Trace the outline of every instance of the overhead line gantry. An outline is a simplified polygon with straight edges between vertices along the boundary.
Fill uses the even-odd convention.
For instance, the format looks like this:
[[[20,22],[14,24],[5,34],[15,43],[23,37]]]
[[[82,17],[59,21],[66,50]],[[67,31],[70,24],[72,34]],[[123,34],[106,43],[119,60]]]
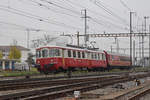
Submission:
[[[101,34],[85,34],[88,35],[90,37],[94,37],[92,38],[97,37],[130,37],[131,34],[133,37],[140,36],[149,36],[150,34],[150,33],[131,33],[133,34],[127,33],[105,33]],[[74,37],[78,36],[76,37],[84,36],[86,35],[73,34],[75,35],[69,34],[63,34],[60,36],[70,36]]]

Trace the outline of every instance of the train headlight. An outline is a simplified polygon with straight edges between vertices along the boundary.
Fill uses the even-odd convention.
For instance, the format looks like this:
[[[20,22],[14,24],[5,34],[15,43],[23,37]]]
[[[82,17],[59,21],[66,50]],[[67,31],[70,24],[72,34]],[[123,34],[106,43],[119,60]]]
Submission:
[[[37,64],[40,64],[40,61],[37,61]]]
[[[52,60],[51,58],[50,62],[54,62],[53,58]]]

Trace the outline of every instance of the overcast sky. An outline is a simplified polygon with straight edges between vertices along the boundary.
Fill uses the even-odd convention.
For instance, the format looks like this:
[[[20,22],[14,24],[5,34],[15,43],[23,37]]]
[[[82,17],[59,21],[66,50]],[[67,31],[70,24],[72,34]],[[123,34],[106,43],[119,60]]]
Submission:
[[[88,27],[88,33],[92,34],[93,33],[104,33],[102,32],[110,33],[129,32],[129,11],[136,12],[133,16],[133,20],[134,32],[141,31],[142,27],[141,26],[143,22],[144,16],[150,16],[150,0],[0,0],[0,45],[8,45],[12,44],[13,40],[17,40],[19,45],[26,46],[27,44],[27,29],[30,29],[30,41],[36,39],[40,37],[44,34],[55,35],[59,35],[63,33],[69,34],[74,34],[78,31],[82,34],[84,34],[84,21],[82,17],[84,16],[84,9],[87,9],[88,23],[87,21]],[[99,38],[95,39],[90,39],[97,41],[100,49],[104,49],[109,50],[111,45],[116,49],[116,44],[114,44],[115,40],[114,38]],[[119,38],[120,48],[129,47],[129,39],[125,38]],[[39,29],[42,30],[38,32],[32,31]],[[149,24],[149,20],[147,20],[147,24]],[[139,38],[133,38],[136,40]]]

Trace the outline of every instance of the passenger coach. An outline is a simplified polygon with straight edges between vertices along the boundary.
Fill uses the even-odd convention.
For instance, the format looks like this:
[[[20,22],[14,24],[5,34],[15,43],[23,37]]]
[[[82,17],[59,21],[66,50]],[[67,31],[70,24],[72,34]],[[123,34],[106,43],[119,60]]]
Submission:
[[[107,59],[106,62],[107,60],[107,65],[109,68],[110,69],[115,69],[113,68],[118,69],[130,69],[131,68],[130,57],[128,55],[122,54],[112,53],[104,51]]]
[[[103,51],[98,51],[83,49],[67,47],[55,46],[51,46],[47,47],[44,47],[36,49],[36,64],[37,69],[41,72],[47,73],[52,72],[56,72],[65,71],[69,69],[73,70],[72,71],[77,69],[93,71],[106,69],[107,67],[106,55],[105,54]]]

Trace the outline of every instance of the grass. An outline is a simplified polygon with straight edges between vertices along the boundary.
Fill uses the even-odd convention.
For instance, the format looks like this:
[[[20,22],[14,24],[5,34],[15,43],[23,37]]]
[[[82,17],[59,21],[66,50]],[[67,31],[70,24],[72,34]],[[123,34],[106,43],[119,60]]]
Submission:
[[[31,71],[1,71],[0,74],[1,76],[10,77],[11,76],[12,77],[19,76],[23,76],[30,75],[39,74],[39,72],[34,68],[32,68]]]
[[[31,68],[31,71],[0,71],[0,76],[10,77],[21,76],[31,75],[40,74],[37,70],[36,68]],[[130,70],[127,70],[113,69],[108,72],[107,71],[105,72],[89,72],[85,70],[86,71],[78,71],[72,72],[72,75],[77,75],[88,74],[91,73],[89,74],[96,73],[105,73],[120,72],[125,72],[132,71],[130,72],[135,71],[145,71],[150,70],[150,67],[143,67],[145,68],[141,67],[136,67]],[[67,73],[60,72],[62,73],[55,74],[55,76],[60,76],[67,75]]]

